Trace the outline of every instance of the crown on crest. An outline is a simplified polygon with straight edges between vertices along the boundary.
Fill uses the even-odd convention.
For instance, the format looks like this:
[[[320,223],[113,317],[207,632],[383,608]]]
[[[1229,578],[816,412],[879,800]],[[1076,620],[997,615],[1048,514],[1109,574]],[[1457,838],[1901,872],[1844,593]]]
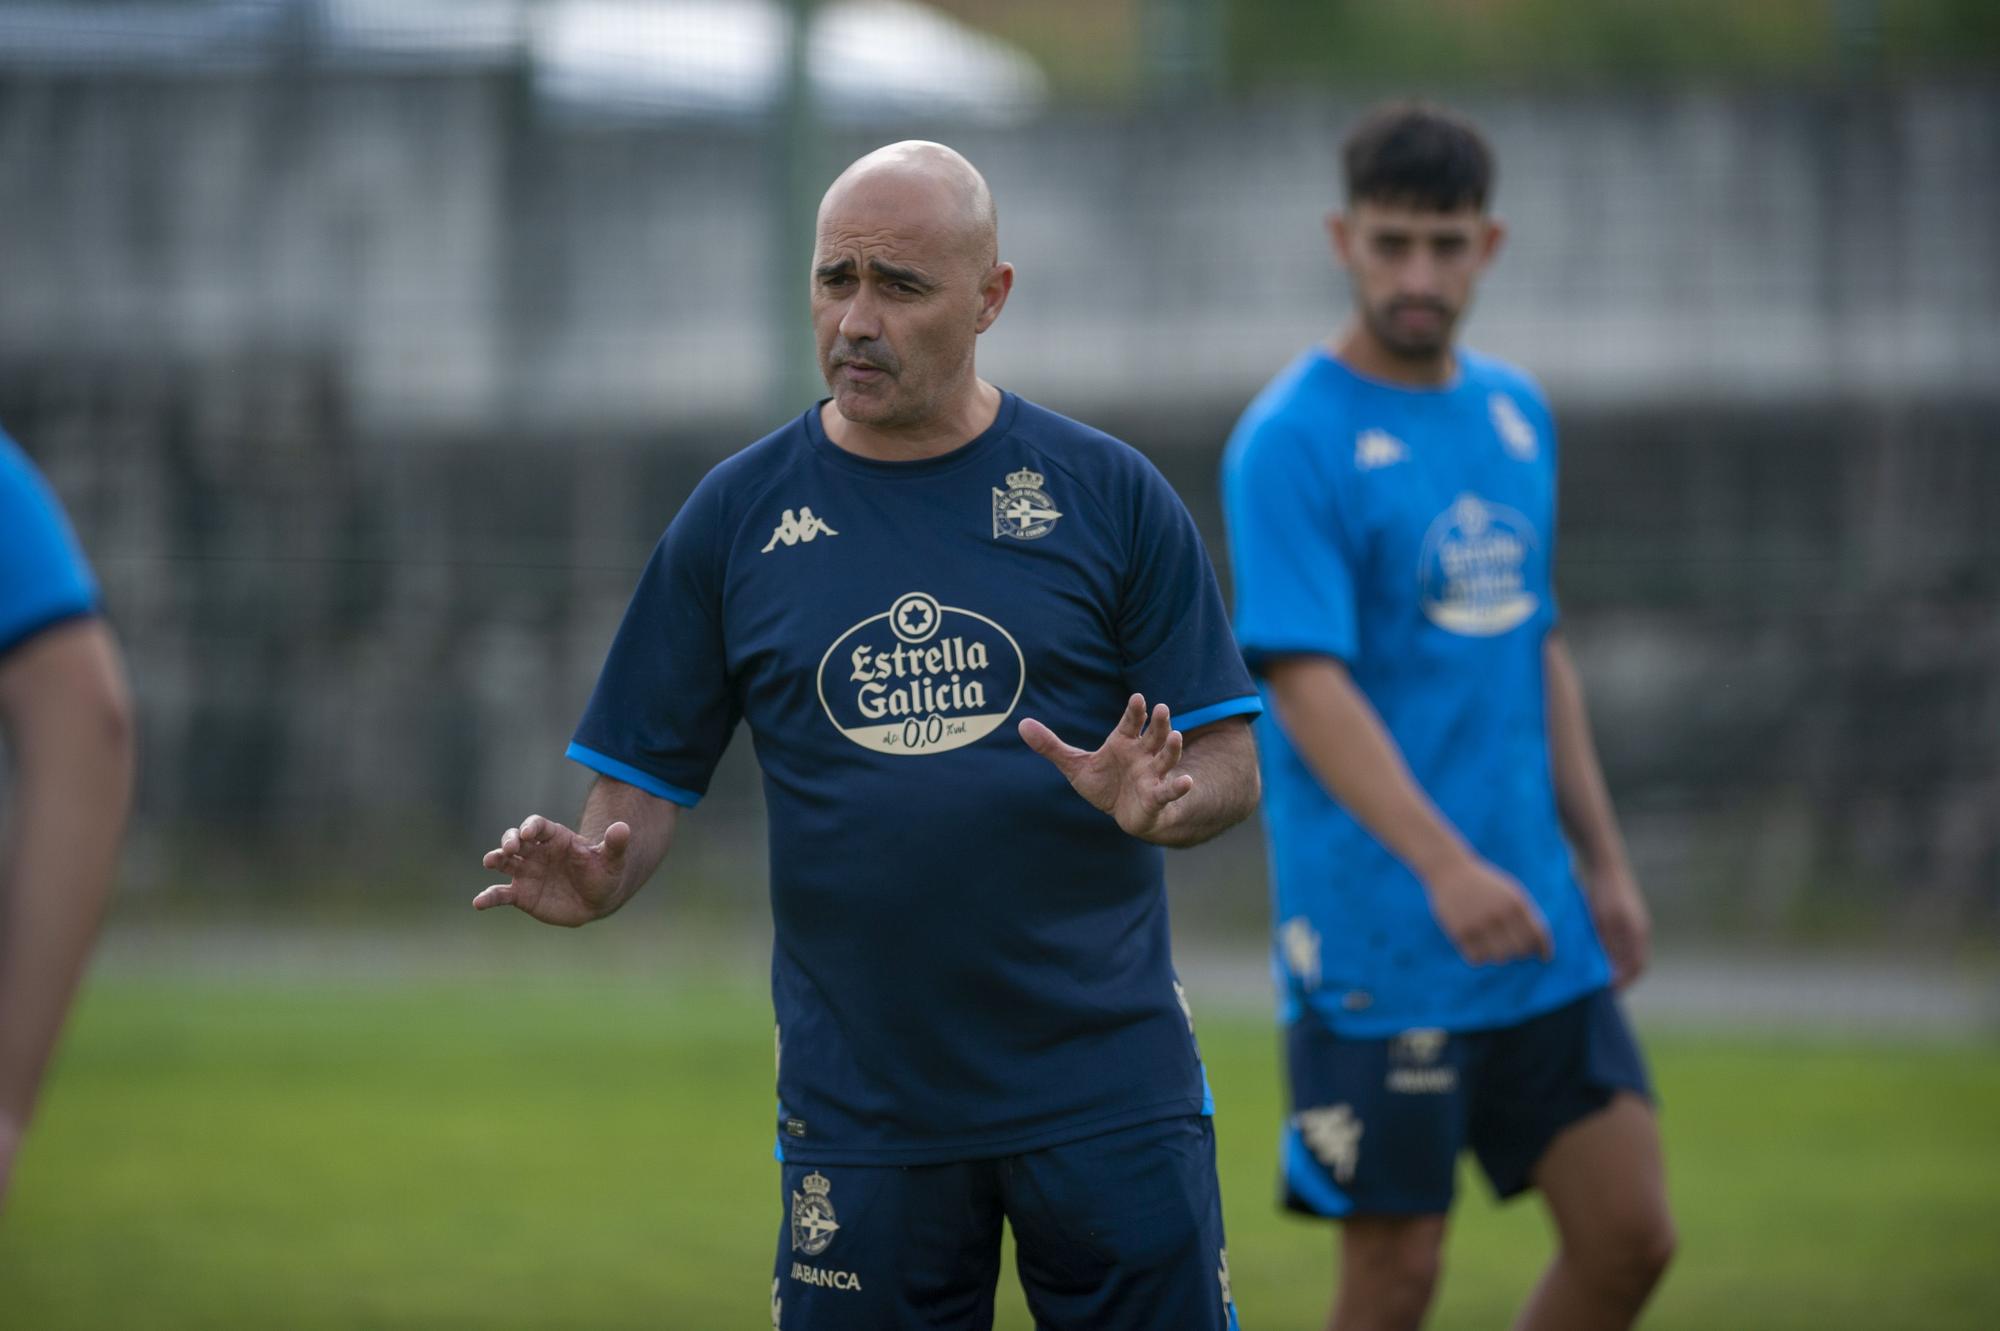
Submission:
[[[1031,469],[1025,468],[1007,474],[1006,480],[1011,489],[1041,489],[1046,478],[1042,474]]]
[[[825,1197],[830,1191],[830,1181],[816,1171],[802,1181],[803,1188],[806,1193],[818,1197]]]

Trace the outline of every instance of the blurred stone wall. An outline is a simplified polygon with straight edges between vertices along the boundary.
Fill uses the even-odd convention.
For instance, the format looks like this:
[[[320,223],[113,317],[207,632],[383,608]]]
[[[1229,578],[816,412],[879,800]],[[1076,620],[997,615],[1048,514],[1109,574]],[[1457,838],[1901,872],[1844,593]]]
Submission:
[[[12,71],[0,91],[0,419],[46,466],[85,534],[135,665],[147,729],[135,882],[250,878],[398,886],[411,864],[480,844],[531,806],[567,811],[583,784],[557,757],[650,543],[705,467],[776,423],[772,315],[804,270],[775,272],[768,141],[755,124],[599,128],[550,119],[509,75],[36,76]],[[1475,341],[1526,363],[1551,386],[1566,428],[1562,587],[1614,784],[1665,917],[1694,927],[1797,929],[1888,917],[1940,931],[2000,913],[2000,440],[2000,92],[1948,85],[1861,93],[1516,97],[1471,103],[1498,143],[1511,241],[1471,329]],[[981,353],[993,378],[1132,438],[1180,484],[1219,552],[1213,465],[1234,413],[1268,373],[1337,318],[1344,299],[1318,232],[1350,103],[1332,100],[1125,116],[1070,114],[1015,132],[890,125],[829,144],[829,168],[873,143],[914,133],[957,141],[992,177],[1020,285]],[[687,851],[703,877],[762,881],[755,774],[740,743]],[[1187,861],[1240,905],[1258,853],[1247,831]]]

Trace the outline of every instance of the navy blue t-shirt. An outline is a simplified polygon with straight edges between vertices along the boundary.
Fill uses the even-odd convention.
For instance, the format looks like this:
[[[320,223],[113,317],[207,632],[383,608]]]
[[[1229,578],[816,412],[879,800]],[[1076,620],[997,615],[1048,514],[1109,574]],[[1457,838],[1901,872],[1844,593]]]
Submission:
[[[1127,835],[1018,738],[1017,721],[1034,716],[1074,745],[1096,748],[1135,691],[1170,707],[1181,730],[1262,710],[1235,645],[1204,546],[1178,497],[1140,453],[1107,436],[1006,393],[993,425],[970,443],[932,460],[884,464],[841,450],[825,436],[817,408],[715,468],[676,515],[646,568],[568,755],[591,769],[689,807],[699,800],[739,718],[748,721],[763,775],[769,822],[781,1154],[793,1161],[909,1164],[1008,1154],[1210,1107],[1191,1022],[1171,965],[1161,850]]]

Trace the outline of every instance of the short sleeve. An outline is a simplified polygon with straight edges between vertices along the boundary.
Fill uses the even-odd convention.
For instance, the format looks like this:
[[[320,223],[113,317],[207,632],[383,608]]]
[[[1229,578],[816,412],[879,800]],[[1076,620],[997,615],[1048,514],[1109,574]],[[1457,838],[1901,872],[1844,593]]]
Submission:
[[[1314,457],[1308,439],[1286,421],[1268,418],[1241,426],[1225,457],[1222,484],[1236,604],[1235,629],[1252,670],[1274,656],[1317,653],[1351,662],[1358,648],[1355,561],[1337,495],[1322,460]]]
[[[720,610],[722,542],[711,494],[699,488],[666,530],[644,570],[566,756],[592,770],[688,808],[700,801],[741,714],[729,681]]]
[[[100,605],[97,584],[56,498],[32,463],[11,439],[0,433],[0,654],[6,653],[59,622],[95,613]]]
[[[1118,615],[1119,644],[1127,685],[1153,703],[1167,702],[1177,728],[1185,732],[1230,716],[1253,716],[1263,709],[1231,632],[1213,568],[1197,529],[1181,500],[1155,468],[1141,459],[1141,473],[1130,512],[1129,559]]]

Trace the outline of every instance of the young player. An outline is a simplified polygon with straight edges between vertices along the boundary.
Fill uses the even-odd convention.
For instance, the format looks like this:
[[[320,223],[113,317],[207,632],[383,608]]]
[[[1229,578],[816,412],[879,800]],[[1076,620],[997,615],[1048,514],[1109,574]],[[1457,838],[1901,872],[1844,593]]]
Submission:
[[[1420,106],[1396,106],[1369,117],[1346,142],[1347,208],[1327,221],[1334,251],[1351,279],[1356,313],[1340,333],[1294,360],[1247,409],[1225,456],[1223,479],[1236,585],[1238,634],[1271,709],[1259,724],[1291,1098],[1282,1165],[1290,1207],[1342,1221],[1334,1331],[1418,1327],[1435,1288],[1458,1154],[1469,1146],[1502,1198],[1536,1187],[1553,1215],[1560,1247],[1518,1325],[1541,1330],[1629,1326],[1663,1271],[1674,1244],[1647,1073],[1613,992],[1644,969],[1649,925],[1598,767],[1575,669],[1558,629],[1551,585],[1557,440],[1543,395],[1520,370],[1454,344],[1454,331],[1504,234],[1487,210],[1493,172],[1487,144],[1464,120]]]
[[[1247,719],[1259,710],[1193,522],[1158,473],[1130,447],[987,384],[974,372],[975,339],[998,318],[1011,288],[985,183],[961,156],[936,144],[905,143],[863,157],[834,182],[820,209],[812,274],[816,342],[832,398],[711,471],[670,525],[641,582],[568,754],[598,774],[576,832],[537,815],[508,830],[484,863],[512,878],[475,899],[571,926],[610,914],[649,878],[667,850],[681,809],[695,805],[739,719],[750,724],[768,798],[780,1072],[776,1123],[785,1209],[772,1292],[773,1323],[785,1330],[990,1327],[1003,1217],[1016,1234],[1019,1273],[1039,1326],[1083,1330],[1233,1327],[1206,1088],[1189,1014],[1171,966],[1159,846],[1195,844],[1247,816],[1259,785]],[[1107,740],[1090,752],[1063,741],[1116,721]]]
[[[0,722],[9,761],[5,848],[0,848],[0,1203],[4,1201],[14,1158],[28,1126],[43,1077],[110,892],[129,803],[134,757],[133,723],[120,658],[112,634],[100,617],[96,584],[53,495],[12,440],[0,433]]]

